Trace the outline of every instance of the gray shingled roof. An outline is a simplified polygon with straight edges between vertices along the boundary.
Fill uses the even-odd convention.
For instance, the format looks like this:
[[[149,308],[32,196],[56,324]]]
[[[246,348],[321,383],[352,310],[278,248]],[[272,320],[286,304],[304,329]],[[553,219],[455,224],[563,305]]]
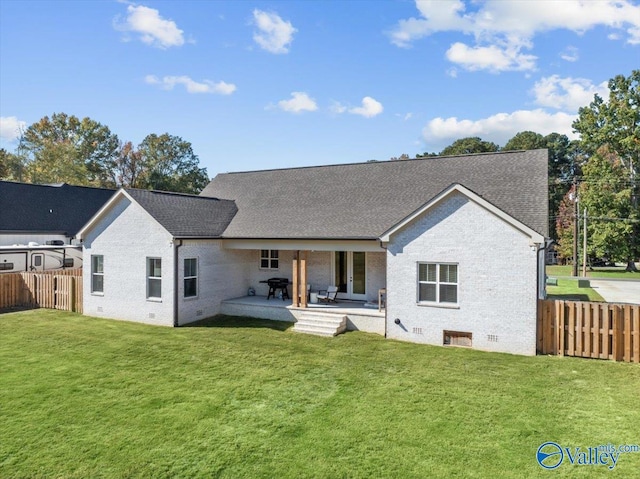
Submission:
[[[216,198],[166,192],[134,189],[130,189],[125,191],[133,198],[174,237],[191,238],[199,237],[208,238],[220,237],[238,210],[233,200],[221,200]]]
[[[225,238],[322,239],[352,238],[364,239],[377,238],[384,232],[451,185],[460,183],[537,232],[548,237],[548,200],[547,149],[498,153],[351,164],[220,174],[215,177],[200,195],[235,200],[238,212],[224,233]]]
[[[13,233],[20,232],[62,234],[69,236],[75,236],[80,229],[109,199],[115,192],[115,190],[70,185],[66,184],[50,185],[39,185],[4,181],[0,181],[0,233]]]

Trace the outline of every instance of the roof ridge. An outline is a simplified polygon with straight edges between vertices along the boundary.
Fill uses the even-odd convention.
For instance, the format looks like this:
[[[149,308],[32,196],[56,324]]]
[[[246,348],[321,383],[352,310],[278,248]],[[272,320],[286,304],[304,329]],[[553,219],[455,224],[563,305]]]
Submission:
[[[0,183],[9,183],[15,185],[34,187],[58,188],[67,187],[80,188],[96,190],[117,191],[117,188],[113,188],[101,187],[85,185],[75,185],[64,182],[62,183],[49,183],[45,184],[33,183],[21,182],[9,180],[0,180]]]
[[[199,194],[192,194],[188,193],[176,192],[157,190],[151,190],[140,188],[123,188],[124,191],[128,192],[135,191],[165,195],[171,196],[191,198],[198,199],[202,199],[224,201],[234,201],[232,200],[228,200],[216,197],[208,196],[203,196]]]
[[[271,168],[259,170],[236,171],[219,173],[219,175],[237,175],[251,173],[259,173],[277,171],[284,171],[341,167],[361,165],[388,164],[402,162],[410,162],[426,160],[446,160],[454,158],[477,157],[495,155],[502,155],[518,153],[536,152],[548,149],[544,148],[538,148],[530,150],[523,149],[513,150],[503,150],[495,152],[467,153],[468,154],[450,155],[430,156],[415,158],[403,159],[375,160],[375,159],[357,162],[341,163],[318,165],[312,165],[291,167],[279,168]]]

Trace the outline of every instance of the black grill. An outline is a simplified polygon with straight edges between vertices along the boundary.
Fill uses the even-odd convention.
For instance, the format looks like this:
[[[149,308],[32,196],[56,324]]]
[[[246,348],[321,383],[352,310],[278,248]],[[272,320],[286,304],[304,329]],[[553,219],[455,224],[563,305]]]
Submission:
[[[269,299],[272,297],[276,298],[276,290],[280,289],[282,292],[282,299],[289,299],[287,287],[290,281],[286,278],[271,278],[266,281],[269,287],[269,291],[267,299]]]

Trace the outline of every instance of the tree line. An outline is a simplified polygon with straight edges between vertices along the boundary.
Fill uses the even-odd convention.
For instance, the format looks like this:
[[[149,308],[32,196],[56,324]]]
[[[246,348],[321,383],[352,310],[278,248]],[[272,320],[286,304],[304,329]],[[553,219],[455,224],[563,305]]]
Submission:
[[[189,193],[198,193],[210,182],[205,168],[200,168],[198,158],[189,142],[170,134],[148,134],[137,147],[131,141],[123,142],[106,126],[89,118],[80,119],[75,116],[55,112],[51,117],[46,116],[22,131],[15,152],[0,149],[0,178],[29,183],[67,183],[76,185],[112,188],[120,187],[162,190]]]

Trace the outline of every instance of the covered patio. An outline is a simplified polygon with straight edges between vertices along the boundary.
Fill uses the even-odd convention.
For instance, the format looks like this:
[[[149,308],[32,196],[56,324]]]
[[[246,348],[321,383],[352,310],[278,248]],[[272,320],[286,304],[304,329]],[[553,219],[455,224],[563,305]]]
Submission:
[[[276,298],[268,299],[264,296],[245,296],[237,298],[226,300],[221,303],[221,313],[236,316],[247,316],[282,321],[296,322],[307,312],[321,313],[328,316],[341,317],[346,317],[347,323],[347,330],[357,330],[375,333],[385,335],[385,309],[379,310],[377,306],[373,307],[365,306],[365,301],[355,301],[339,300],[335,303],[308,303],[304,306],[294,306],[291,299],[283,300]]]

